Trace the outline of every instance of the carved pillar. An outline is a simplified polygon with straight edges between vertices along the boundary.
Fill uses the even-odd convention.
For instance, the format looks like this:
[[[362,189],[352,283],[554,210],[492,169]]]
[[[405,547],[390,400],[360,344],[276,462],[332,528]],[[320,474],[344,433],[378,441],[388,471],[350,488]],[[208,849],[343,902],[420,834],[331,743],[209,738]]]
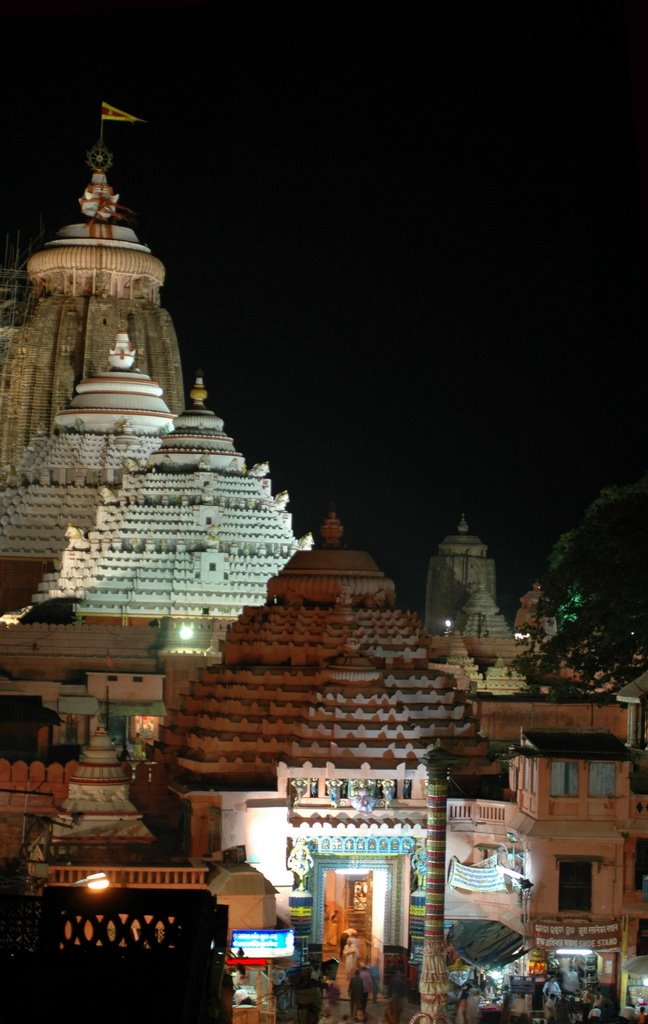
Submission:
[[[446,873],[446,841],[448,774],[449,767],[460,760],[441,747],[439,741],[423,758],[427,770],[426,793],[426,874],[423,953],[419,988],[421,999],[421,1011],[412,1018],[412,1022],[419,1021],[424,1017],[433,1022],[447,1023],[446,1004],[449,981],[446,959],[446,948],[444,932],[444,912]]]

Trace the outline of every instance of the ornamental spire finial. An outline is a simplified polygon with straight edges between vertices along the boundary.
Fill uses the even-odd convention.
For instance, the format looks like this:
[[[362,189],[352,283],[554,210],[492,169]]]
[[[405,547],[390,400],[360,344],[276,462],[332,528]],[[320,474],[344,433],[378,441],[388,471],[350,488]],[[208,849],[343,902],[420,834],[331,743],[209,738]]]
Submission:
[[[204,402],[207,397],[208,393],[204,385],[203,378],[203,370],[196,370],[194,384],[189,393],[194,408],[204,408]]]
[[[338,548],[342,547],[341,540],[344,530],[336,512],[334,505],[331,505],[330,509],[323,524],[322,525],[320,531],[322,539],[322,546],[325,548]]]

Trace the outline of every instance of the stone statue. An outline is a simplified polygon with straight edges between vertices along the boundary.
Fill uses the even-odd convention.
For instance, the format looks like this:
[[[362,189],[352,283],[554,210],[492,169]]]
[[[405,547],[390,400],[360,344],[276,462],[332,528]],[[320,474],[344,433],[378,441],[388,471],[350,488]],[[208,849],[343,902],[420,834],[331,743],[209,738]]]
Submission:
[[[65,532],[65,536],[68,542],[68,547],[78,550],[86,550],[90,548],[90,543],[85,537],[82,530],[70,523]]]
[[[104,504],[114,503],[118,500],[116,495],[113,490],[106,485],[102,485],[99,490],[100,496]]]
[[[424,845],[419,843],[415,848],[411,855],[410,864],[415,880],[415,890],[424,890],[426,886],[427,872],[427,853]]]
[[[284,509],[287,507],[289,500],[289,495],[287,490],[279,492],[274,499],[274,506],[280,509]]]
[[[312,869],[314,861],[306,840],[300,836],[295,842],[288,858],[287,866],[293,873],[296,879],[296,890],[303,893],[306,889],[306,878]]]

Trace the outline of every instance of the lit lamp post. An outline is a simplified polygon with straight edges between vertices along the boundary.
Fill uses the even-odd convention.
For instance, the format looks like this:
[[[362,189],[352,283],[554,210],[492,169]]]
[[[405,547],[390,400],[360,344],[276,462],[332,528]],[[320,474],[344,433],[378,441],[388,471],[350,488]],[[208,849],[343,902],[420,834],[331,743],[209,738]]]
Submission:
[[[427,770],[426,791],[426,879],[422,962],[419,989],[421,1000],[421,1010],[411,1019],[413,1024],[424,1017],[433,1022],[447,1022],[446,1005],[448,986],[448,975],[444,929],[444,916],[446,873],[446,835],[447,813],[448,769],[461,758],[448,752],[437,742],[422,758]]]
[[[109,888],[111,883],[105,872],[102,871],[90,874],[72,883],[72,887],[80,887],[84,886],[93,891],[100,891]]]

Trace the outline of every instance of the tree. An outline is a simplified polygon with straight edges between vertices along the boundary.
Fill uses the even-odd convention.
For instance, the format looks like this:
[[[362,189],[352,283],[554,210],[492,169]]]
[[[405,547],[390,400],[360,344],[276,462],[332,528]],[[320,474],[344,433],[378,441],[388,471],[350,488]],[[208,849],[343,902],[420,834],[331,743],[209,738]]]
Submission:
[[[648,473],[633,485],[605,488],[587,509],[579,525],[559,538],[552,550],[538,605],[538,625],[532,632],[526,652],[517,659],[516,666],[534,681],[552,679],[589,693],[596,688],[615,690],[640,675],[648,666],[648,478]],[[543,619],[555,620],[555,633],[551,636],[541,625]]]

